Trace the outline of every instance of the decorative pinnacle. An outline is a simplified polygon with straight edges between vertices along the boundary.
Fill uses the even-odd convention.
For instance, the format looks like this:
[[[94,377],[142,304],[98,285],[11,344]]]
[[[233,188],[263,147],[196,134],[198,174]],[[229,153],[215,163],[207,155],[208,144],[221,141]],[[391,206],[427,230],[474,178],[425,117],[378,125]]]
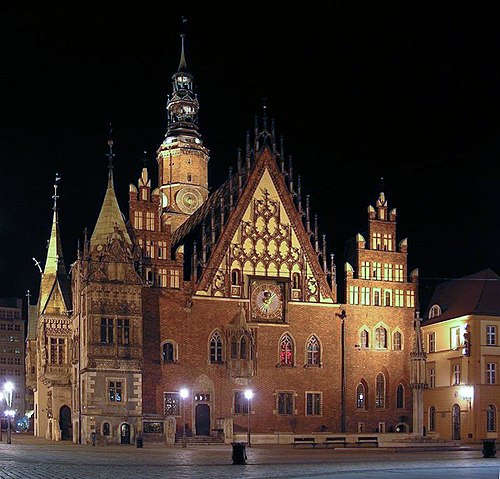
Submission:
[[[56,173],[54,185],[54,194],[52,197],[54,201],[54,203],[53,210],[56,211],[57,209],[57,199],[60,197],[57,195],[58,183],[60,180],[61,179],[58,173]]]
[[[108,179],[111,181],[113,177],[112,172],[114,166],[113,165],[113,159],[115,155],[114,156],[113,149],[113,145],[114,143],[112,139],[112,134],[113,130],[112,125],[110,122],[109,139],[107,143],[109,147],[109,150],[106,156],[107,156],[108,160]]]

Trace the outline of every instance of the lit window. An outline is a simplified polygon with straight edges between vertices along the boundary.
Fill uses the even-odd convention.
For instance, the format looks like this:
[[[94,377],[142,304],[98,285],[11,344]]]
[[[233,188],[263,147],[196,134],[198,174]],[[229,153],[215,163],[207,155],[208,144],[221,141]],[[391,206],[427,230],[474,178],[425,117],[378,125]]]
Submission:
[[[158,248],[158,258],[161,259],[167,259],[167,243],[164,241],[159,241],[157,242]]]
[[[459,347],[461,344],[460,327],[454,327],[450,329],[450,345],[451,349],[455,349]]]
[[[370,305],[370,288],[368,287],[362,287],[361,292],[361,304],[364,305]]]
[[[372,236],[372,249],[375,250],[380,250],[382,245],[382,237],[381,233],[373,233]]]
[[[170,287],[178,289],[180,286],[180,271],[178,270],[171,269],[170,272]]]
[[[459,364],[454,364],[453,366],[453,370],[452,385],[459,385],[461,381],[461,369]]]
[[[381,293],[380,289],[373,288],[373,305],[376,306],[380,306],[381,304],[381,300],[380,295],[381,297]]]
[[[436,372],[435,368],[429,368],[428,372],[429,380],[429,386],[430,388],[434,388],[436,385]]]
[[[415,295],[414,291],[411,291],[407,290],[406,293],[406,306],[412,308],[415,306]]]
[[[384,263],[384,280],[388,281],[392,281],[393,279],[393,265],[390,263]]]
[[[382,279],[382,264],[379,262],[374,262],[373,265],[373,279],[380,280]]]
[[[382,327],[378,327],[375,331],[375,348],[378,349],[387,349],[387,333],[386,329]]]
[[[251,410],[251,404],[250,406],[251,401],[246,398],[244,394],[244,391],[234,391],[234,414],[248,414],[250,408],[250,412]]]
[[[361,278],[364,279],[370,279],[370,262],[362,261],[361,266]]]
[[[394,305],[397,307],[403,307],[404,305],[403,300],[404,302],[403,291],[404,290],[395,290],[394,293]]]
[[[435,332],[431,332],[428,336],[428,347],[429,353],[435,352],[436,350],[436,334]]]
[[[152,212],[146,212],[146,228],[147,230],[154,231],[154,213]]]
[[[354,304],[355,305],[359,304],[359,287],[357,286],[350,286],[349,289],[349,298],[350,304]]]
[[[395,281],[399,282],[403,282],[404,275],[403,274],[403,265],[401,264],[396,264],[395,267]]]
[[[138,211],[134,211],[134,228],[137,229],[143,229],[143,216],[142,212]]]
[[[121,402],[123,401],[122,390],[122,382],[113,380],[108,382],[108,397],[110,402]]]
[[[318,339],[314,336],[312,336],[309,341],[307,345],[307,365],[312,366],[318,366],[320,363],[320,347]]]
[[[396,331],[393,336],[393,349],[396,350],[402,350],[402,336],[400,332],[398,331]]]
[[[390,290],[384,290],[384,306],[392,306],[392,291]]]
[[[496,338],[497,337],[496,332],[496,326],[492,325],[487,325],[486,328],[486,344],[494,346],[497,343]]]
[[[393,251],[393,235],[391,234],[384,233],[383,238],[383,244],[384,248],[383,249],[387,251]]]
[[[284,335],[280,342],[280,349],[279,360],[281,366],[293,366],[293,342],[289,335]]]
[[[496,363],[487,363],[486,366],[486,383],[489,384],[496,384]]]
[[[306,395],[306,416],[311,416],[312,415],[317,416],[321,415],[321,393],[317,393],[308,392]]]
[[[359,409],[365,409],[366,405],[366,395],[365,388],[364,384],[360,383],[357,387],[356,392],[356,407]]]
[[[167,285],[168,270],[164,268],[159,268],[158,271],[158,286],[162,287],[166,287]]]
[[[65,363],[65,338],[50,338],[50,354],[49,363],[52,364],[60,364],[60,365]]]

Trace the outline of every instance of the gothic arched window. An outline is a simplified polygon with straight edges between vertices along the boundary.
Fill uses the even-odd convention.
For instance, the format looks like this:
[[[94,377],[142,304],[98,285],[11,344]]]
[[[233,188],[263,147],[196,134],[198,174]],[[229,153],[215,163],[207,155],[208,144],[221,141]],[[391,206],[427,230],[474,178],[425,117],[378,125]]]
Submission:
[[[300,273],[296,272],[295,271],[292,275],[292,288],[295,289],[300,289]]]
[[[110,436],[110,424],[108,422],[104,422],[102,426],[102,435],[105,436]]]
[[[175,362],[176,359],[175,354],[175,345],[171,342],[165,342],[162,347],[162,359],[163,363],[170,363]]]
[[[361,331],[360,336],[360,344],[361,348],[368,349],[369,347],[369,335],[368,331],[364,329],[364,330]]]
[[[436,411],[434,406],[431,406],[429,409],[429,418],[428,425],[430,433],[435,431],[436,421],[436,417],[435,413]]]
[[[231,275],[231,284],[234,285],[240,285],[241,281],[241,273],[239,269],[233,269]]]
[[[386,329],[381,326],[375,330],[375,348],[378,349],[386,349],[387,347],[387,333]]]
[[[377,375],[376,382],[376,386],[375,407],[378,408],[385,408],[385,379],[384,374],[380,373]]]
[[[318,340],[316,336],[312,336],[309,340],[307,344],[307,365],[312,366],[318,366],[320,363],[320,345]]]
[[[399,384],[397,388],[396,401],[396,406],[399,410],[400,409],[404,408],[404,388],[402,384]]]
[[[222,358],[222,339],[219,332],[215,331],[212,335],[210,341],[210,363],[221,363],[223,359]]]
[[[280,366],[293,366],[293,342],[290,336],[288,334],[283,336],[280,342],[279,360]]]
[[[396,350],[402,350],[402,336],[400,332],[398,331],[396,331],[393,336],[393,349]]]
[[[496,408],[495,406],[490,404],[487,408],[487,432],[496,432]]]
[[[241,340],[240,343],[240,358],[244,360],[247,359],[248,356],[247,351],[247,341],[244,336]]]
[[[366,392],[365,387],[363,383],[359,383],[356,390],[356,407],[359,409],[365,409],[366,407]]]
[[[238,353],[238,345],[236,337],[233,336],[231,339],[231,351],[230,356],[231,354],[231,359],[237,359]]]

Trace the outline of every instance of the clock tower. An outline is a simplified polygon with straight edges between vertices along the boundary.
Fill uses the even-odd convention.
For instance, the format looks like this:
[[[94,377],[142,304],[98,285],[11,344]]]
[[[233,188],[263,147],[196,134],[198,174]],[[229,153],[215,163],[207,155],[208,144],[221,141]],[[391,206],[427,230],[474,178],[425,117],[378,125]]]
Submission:
[[[185,35],[181,34],[181,55],[178,70],[172,77],[172,94],[167,103],[168,126],[164,141],[159,148],[157,154],[157,159],[159,167],[159,182],[161,194],[162,220],[164,224],[168,224],[173,232],[193,214],[208,197],[208,172],[209,150],[204,147],[198,126],[198,117],[199,105],[197,97],[193,90],[193,77],[187,70],[184,48]]]

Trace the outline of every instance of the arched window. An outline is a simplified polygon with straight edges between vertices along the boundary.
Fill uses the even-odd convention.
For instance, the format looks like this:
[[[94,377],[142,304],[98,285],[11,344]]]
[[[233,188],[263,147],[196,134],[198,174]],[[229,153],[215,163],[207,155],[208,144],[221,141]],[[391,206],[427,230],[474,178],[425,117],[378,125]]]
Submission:
[[[162,351],[162,357],[163,363],[171,363],[175,362],[176,358],[175,357],[175,345],[171,342],[166,342],[163,344]]]
[[[436,411],[434,406],[431,406],[429,409],[429,416],[428,427],[430,432],[434,432],[436,429]]]
[[[387,347],[387,333],[386,329],[380,326],[375,331],[375,348],[378,349],[386,349]]]
[[[360,334],[360,346],[365,349],[369,348],[369,334],[367,330],[362,330]]]
[[[237,359],[238,353],[238,345],[236,337],[233,336],[231,339],[231,359]]]
[[[496,408],[495,406],[490,404],[487,408],[487,432],[496,432]]]
[[[440,316],[442,313],[442,311],[439,305],[438,304],[434,304],[430,309],[429,311],[428,318],[430,319]]]
[[[105,436],[110,436],[110,424],[108,422],[104,422],[102,426],[102,435]]]
[[[234,285],[240,285],[241,281],[241,273],[239,269],[233,269],[231,275],[231,284]]]
[[[248,357],[247,350],[247,342],[245,338],[246,337],[242,337],[240,343],[240,356],[242,360],[248,359],[246,358]]]
[[[300,289],[300,273],[296,272],[295,271],[292,275],[292,288],[295,289]]]
[[[385,408],[385,379],[384,374],[380,373],[377,375],[376,382],[376,386],[375,407],[378,408]]]
[[[392,304],[391,291],[385,291],[384,296],[384,305],[387,306],[391,306]]]
[[[396,350],[402,350],[402,336],[400,332],[398,331],[396,331],[393,336],[393,349]]]
[[[312,366],[318,366],[320,363],[320,347],[319,342],[316,336],[312,336],[309,340],[307,346],[307,365]]]
[[[374,288],[373,297],[373,305],[376,306],[380,306],[381,302],[380,301],[380,291],[375,289]]]
[[[359,383],[356,390],[356,407],[359,409],[365,409],[366,405],[366,393],[364,384],[360,383]]]
[[[397,388],[396,401],[396,406],[399,410],[400,409],[404,408],[404,388],[402,384],[399,384]]]
[[[215,331],[212,335],[210,341],[210,363],[222,363],[222,339],[219,332]]]
[[[281,340],[280,343],[279,361],[281,366],[293,366],[293,341],[289,335],[284,335]]]

